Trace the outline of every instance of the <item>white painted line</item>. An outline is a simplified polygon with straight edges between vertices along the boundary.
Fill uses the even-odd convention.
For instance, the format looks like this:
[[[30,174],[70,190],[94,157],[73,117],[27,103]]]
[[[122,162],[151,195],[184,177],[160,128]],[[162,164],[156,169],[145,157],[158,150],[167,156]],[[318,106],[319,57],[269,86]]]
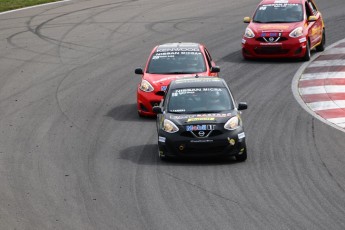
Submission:
[[[345,78],[345,72],[327,72],[323,73],[311,73],[303,74],[300,80],[302,81],[305,80],[321,79],[336,78]]]
[[[323,52],[322,55],[335,54],[344,54],[345,52],[345,48],[333,48],[331,49],[330,49],[326,51]]]
[[[299,91],[301,95],[318,94],[336,93],[344,93],[345,91],[345,86],[343,85],[327,85],[323,86],[317,86],[311,87],[299,88]]]
[[[327,60],[315,61],[308,66],[310,67],[321,67],[338,66],[345,66],[345,59],[336,59],[334,60]]]
[[[13,10],[2,12],[1,11],[0,15],[2,15],[15,12],[28,9],[44,6],[55,4],[66,2],[72,1],[70,0],[62,0],[60,1],[52,2],[38,5],[26,7]]]
[[[312,56],[310,61],[302,64],[295,74],[292,81],[291,88],[294,96],[297,101],[306,111],[319,120],[343,132],[345,132],[345,123],[335,124],[322,117],[312,110],[307,106],[305,101],[302,98],[300,93],[302,88],[298,87],[301,77],[308,78],[316,75],[319,76],[326,76],[330,73],[312,74],[303,74],[303,73],[307,67],[321,55],[330,54],[334,53],[335,54],[344,54],[345,52],[345,48],[334,48],[339,44],[345,42],[345,38],[337,42],[332,44],[333,45],[328,46],[324,52],[319,52],[313,55]],[[338,76],[340,75],[335,75],[331,77]],[[340,74],[343,75],[343,73]]]
[[[311,109],[315,111],[324,110],[344,108],[345,110],[345,100],[339,100],[335,101],[324,101],[308,103],[307,104]]]
[[[340,117],[342,118],[334,118],[326,119],[329,121],[336,124],[341,124],[345,125],[345,117]]]
[[[345,123],[333,123],[342,128],[345,128]]]

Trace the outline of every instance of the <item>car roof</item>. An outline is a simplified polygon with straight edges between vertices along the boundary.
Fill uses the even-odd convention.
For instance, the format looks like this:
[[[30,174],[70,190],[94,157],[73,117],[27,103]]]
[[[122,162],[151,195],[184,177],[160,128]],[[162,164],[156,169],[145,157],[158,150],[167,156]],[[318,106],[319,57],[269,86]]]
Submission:
[[[156,48],[156,52],[160,52],[177,51],[200,51],[200,46],[202,45],[198,43],[184,42],[178,42],[174,43],[167,43],[159,45]]]
[[[299,4],[303,3],[303,0],[262,0],[260,4],[260,5],[263,4],[271,4],[286,3],[295,4]]]
[[[171,81],[169,88],[172,89],[188,88],[205,87],[225,87],[227,86],[225,81],[223,79],[216,77],[190,77],[186,78],[181,78]]]

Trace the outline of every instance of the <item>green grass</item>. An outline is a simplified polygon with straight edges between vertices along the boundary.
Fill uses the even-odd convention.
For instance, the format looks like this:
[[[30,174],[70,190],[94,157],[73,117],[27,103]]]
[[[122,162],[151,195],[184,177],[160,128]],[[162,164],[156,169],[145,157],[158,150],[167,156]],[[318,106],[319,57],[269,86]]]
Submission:
[[[41,4],[53,2],[59,1],[61,0],[0,0],[0,12],[12,10],[25,7]]]

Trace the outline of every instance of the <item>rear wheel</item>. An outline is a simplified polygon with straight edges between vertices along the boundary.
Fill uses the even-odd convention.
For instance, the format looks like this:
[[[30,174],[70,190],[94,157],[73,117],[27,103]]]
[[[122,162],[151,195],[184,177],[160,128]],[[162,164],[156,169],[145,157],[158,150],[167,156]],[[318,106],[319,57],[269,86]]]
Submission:
[[[325,29],[324,28],[322,34],[322,38],[321,42],[316,48],[317,51],[320,52],[324,51],[325,47],[326,41]]]
[[[311,56],[310,45],[309,41],[307,41],[305,54],[303,58],[301,59],[304,61],[309,61]]]

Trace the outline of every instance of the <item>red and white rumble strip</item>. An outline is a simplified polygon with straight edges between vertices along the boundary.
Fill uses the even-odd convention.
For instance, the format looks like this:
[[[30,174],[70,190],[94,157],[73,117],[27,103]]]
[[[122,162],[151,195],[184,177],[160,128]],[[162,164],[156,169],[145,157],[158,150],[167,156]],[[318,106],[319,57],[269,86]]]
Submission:
[[[318,56],[313,59],[310,63],[301,67],[302,69],[296,77],[300,77],[296,82],[299,96],[308,108],[316,114],[320,120],[320,118],[325,120],[341,129],[341,130],[345,131],[345,40],[342,40],[329,48]]]

